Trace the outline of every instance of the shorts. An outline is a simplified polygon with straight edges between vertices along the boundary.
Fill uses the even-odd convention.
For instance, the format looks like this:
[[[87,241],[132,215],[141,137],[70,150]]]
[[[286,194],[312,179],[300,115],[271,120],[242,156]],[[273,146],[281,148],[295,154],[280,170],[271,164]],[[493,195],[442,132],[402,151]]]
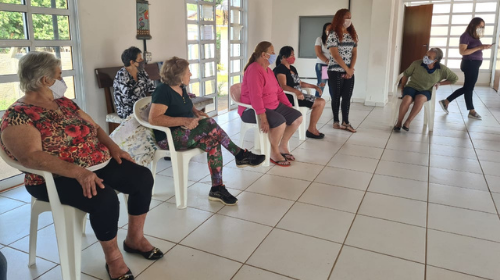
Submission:
[[[287,125],[291,125],[297,119],[303,115],[298,111],[281,103],[280,103],[276,109],[266,109],[266,115],[270,128],[274,128],[279,126],[286,122]],[[255,113],[253,109],[246,109],[242,114],[241,118],[243,122],[248,123],[256,123],[256,117]]]
[[[414,100],[417,95],[421,94],[427,97],[427,101],[429,101],[431,98],[431,94],[433,94],[429,91],[417,91],[416,89],[409,87],[405,87],[403,90],[403,97],[405,96],[409,96]]]
[[[299,106],[300,107],[306,107],[310,109],[312,108],[314,103],[314,99],[312,98],[310,99],[298,100]],[[289,101],[292,105],[292,106],[296,105],[294,103],[293,96],[286,94],[287,97]]]

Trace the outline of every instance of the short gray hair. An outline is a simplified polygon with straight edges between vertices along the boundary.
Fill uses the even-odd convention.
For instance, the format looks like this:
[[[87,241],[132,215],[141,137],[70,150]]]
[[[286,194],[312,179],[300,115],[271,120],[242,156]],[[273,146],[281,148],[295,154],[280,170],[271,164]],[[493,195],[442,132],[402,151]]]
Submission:
[[[52,54],[45,52],[40,52],[32,51],[22,57],[19,61],[18,75],[19,77],[21,90],[25,92],[36,91],[40,90],[42,86],[42,77],[48,77],[54,79],[56,74],[56,67],[61,66],[61,61]]]
[[[433,52],[437,55],[436,56],[437,63],[440,63],[443,57],[443,51],[439,48],[432,48],[428,51]]]

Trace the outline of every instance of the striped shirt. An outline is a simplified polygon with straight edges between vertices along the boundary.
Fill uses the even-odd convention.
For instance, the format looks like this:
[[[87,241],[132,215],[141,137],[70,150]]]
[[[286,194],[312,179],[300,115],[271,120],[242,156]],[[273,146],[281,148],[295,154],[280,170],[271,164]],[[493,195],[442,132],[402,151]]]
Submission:
[[[353,39],[350,34],[347,33],[343,34],[343,39],[340,43],[336,32],[331,32],[328,37],[326,44],[328,49],[334,47],[338,48],[338,51],[345,64],[350,67],[352,56],[352,51],[354,47],[357,47],[357,43]],[[346,72],[335,60],[331,57],[329,63],[328,67],[328,71]]]

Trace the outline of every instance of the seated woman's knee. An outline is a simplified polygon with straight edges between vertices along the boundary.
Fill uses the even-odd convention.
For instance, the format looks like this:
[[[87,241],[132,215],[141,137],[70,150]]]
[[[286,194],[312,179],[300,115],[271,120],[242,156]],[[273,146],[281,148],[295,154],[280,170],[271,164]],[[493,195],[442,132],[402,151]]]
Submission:
[[[317,97],[315,101],[313,107],[324,107],[326,103],[325,99]]]
[[[301,116],[295,120],[291,125],[294,126],[298,126],[302,123],[303,119],[303,116]]]
[[[99,214],[99,215],[108,213],[113,212],[119,208],[120,201],[119,203],[118,197],[114,189],[110,185],[105,185],[104,189],[97,189],[97,195],[91,198],[91,210],[88,212],[91,214]]]

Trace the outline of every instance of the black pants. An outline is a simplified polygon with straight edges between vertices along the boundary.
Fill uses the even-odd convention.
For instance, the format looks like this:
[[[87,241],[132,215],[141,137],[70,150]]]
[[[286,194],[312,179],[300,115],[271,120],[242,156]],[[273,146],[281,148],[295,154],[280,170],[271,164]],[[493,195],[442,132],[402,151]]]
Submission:
[[[447,97],[447,101],[451,102],[459,96],[464,95],[465,100],[466,104],[467,110],[474,110],[473,101],[473,91],[478,78],[479,70],[483,60],[462,60],[461,65],[461,69],[464,73],[465,79],[463,87],[457,90]]]
[[[0,280],[6,280],[7,278],[7,261],[3,254],[0,251]]]
[[[349,79],[344,79],[340,77],[346,72],[328,71],[328,75],[329,79],[328,81],[331,98],[331,105],[333,113],[334,118],[334,122],[339,122],[339,106],[341,106],[342,112],[342,119],[343,123],[349,124],[349,115],[350,103],[353,90],[354,86],[355,79],[354,75]],[[342,97],[342,103],[340,100]]]
[[[99,241],[108,241],[112,239],[116,236],[118,228],[119,208],[119,201],[115,190],[129,195],[128,202],[128,213],[131,215],[141,215],[148,212],[150,205],[154,180],[152,175],[149,169],[123,159],[122,164],[118,164],[113,158],[107,166],[94,172],[99,178],[103,179],[104,189],[97,187],[97,195],[90,199],[83,196],[83,191],[81,186],[76,179],[64,177],[58,177],[54,179],[61,203],[67,205],[74,207],[83,211],[89,213],[90,221],[92,227]],[[26,186],[27,191],[34,197],[43,201],[48,201],[48,195],[45,183],[40,185]]]

